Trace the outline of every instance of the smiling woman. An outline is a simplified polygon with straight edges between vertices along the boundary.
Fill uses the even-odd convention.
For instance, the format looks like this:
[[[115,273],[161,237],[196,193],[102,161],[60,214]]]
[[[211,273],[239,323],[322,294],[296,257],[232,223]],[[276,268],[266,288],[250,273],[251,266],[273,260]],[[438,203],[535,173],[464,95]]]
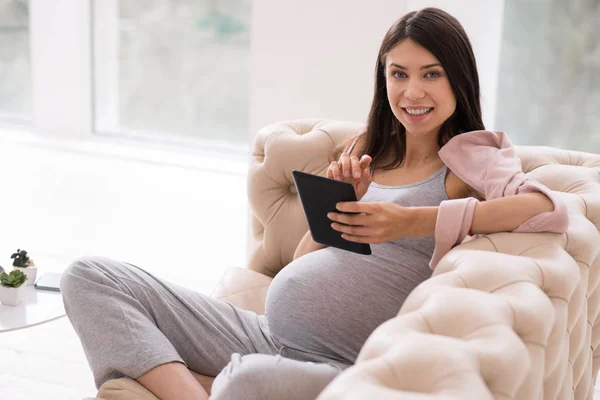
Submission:
[[[483,130],[477,70],[469,40],[457,20],[442,10],[429,8],[400,17],[384,37],[377,59],[375,93],[366,131],[329,168],[326,176],[353,182],[359,201],[338,205],[338,210],[358,213],[350,216],[334,212],[331,217],[333,225],[347,240],[373,244],[371,256],[317,244],[308,231],[297,247],[293,261],[278,272],[268,288],[263,315],[246,311],[223,301],[170,284],[131,264],[101,257],[83,258],[73,263],[65,272],[61,285],[68,314],[88,356],[98,386],[111,379],[125,375],[135,379],[162,399],[208,399],[208,393],[188,370],[215,378],[211,400],[247,398],[249,393],[260,399],[314,399],[333,378],[356,362],[360,350],[371,333],[385,321],[395,316],[412,290],[431,276],[435,263],[430,264],[440,242],[442,250],[465,236],[473,221],[474,233],[513,230],[540,213],[545,213],[539,229],[563,229],[563,225],[544,223],[556,216],[544,195],[539,193],[491,200],[504,190],[486,193],[489,203],[479,207],[469,182],[481,191],[482,181],[473,178],[474,168],[461,168],[456,156],[480,167],[497,154],[510,154],[511,144],[505,136]],[[527,184],[516,158],[505,157],[510,168],[501,170],[499,179],[516,176],[519,184]],[[449,214],[460,220],[439,224],[436,216]],[[468,154],[461,150],[461,139],[471,140]],[[511,213],[511,219],[496,220],[500,210]],[[459,233],[442,231],[439,227],[461,229]],[[452,157],[442,157],[447,146]],[[111,338],[110,346],[105,345],[104,338]],[[497,148],[499,138],[504,151]],[[529,192],[538,187],[530,184]]]

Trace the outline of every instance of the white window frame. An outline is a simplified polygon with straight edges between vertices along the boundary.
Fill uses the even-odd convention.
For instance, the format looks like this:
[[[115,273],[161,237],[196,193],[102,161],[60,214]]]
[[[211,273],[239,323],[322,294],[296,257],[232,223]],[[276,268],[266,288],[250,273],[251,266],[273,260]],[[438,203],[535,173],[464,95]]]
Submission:
[[[119,60],[118,56],[119,46],[119,38],[118,31],[119,27],[118,0],[86,0],[91,2],[92,40],[93,45],[91,57],[93,70],[97,62],[102,62],[102,68],[95,68],[92,85],[95,92],[95,109],[92,111],[101,117],[102,125],[95,124],[95,134],[107,138],[128,139],[168,146],[172,145],[187,148],[197,148],[214,150],[237,154],[239,156],[247,156],[249,149],[248,143],[244,144],[233,144],[199,137],[189,138],[179,135],[172,135],[162,132],[146,132],[124,131],[119,125],[119,119],[118,108],[119,104],[118,87]]]
[[[4,114],[0,114],[0,139],[15,142],[40,144],[89,153],[124,156],[147,161],[199,168],[203,168],[207,158],[224,161],[223,169],[243,172],[249,153],[249,144],[237,145],[202,139],[173,137],[140,133],[118,131],[118,57],[118,0],[29,0],[30,56],[32,97],[32,112],[29,118]],[[104,122],[109,121],[113,126],[96,132],[94,117],[96,111],[103,112]],[[95,71],[94,66],[94,54],[103,62],[114,62]],[[95,100],[112,106],[95,111]],[[98,74],[94,86],[94,72]]]
[[[32,93],[32,123],[35,133],[61,137],[82,138],[91,137],[93,130],[93,92],[91,82],[92,75],[91,4],[89,0],[30,0],[30,37]]]

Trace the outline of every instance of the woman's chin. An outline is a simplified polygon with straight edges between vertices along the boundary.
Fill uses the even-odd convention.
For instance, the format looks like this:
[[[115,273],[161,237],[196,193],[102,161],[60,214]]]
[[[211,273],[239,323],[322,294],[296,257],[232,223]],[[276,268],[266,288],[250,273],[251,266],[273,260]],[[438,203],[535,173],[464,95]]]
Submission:
[[[406,131],[407,135],[408,135],[416,137],[423,137],[431,135],[438,130],[434,130],[434,129],[421,126],[416,127],[409,124],[404,124]]]

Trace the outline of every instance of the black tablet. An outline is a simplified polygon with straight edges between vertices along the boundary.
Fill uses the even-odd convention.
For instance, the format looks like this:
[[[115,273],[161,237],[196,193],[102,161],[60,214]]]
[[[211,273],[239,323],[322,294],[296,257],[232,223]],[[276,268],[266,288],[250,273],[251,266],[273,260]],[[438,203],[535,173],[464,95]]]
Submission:
[[[339,212],[336,208],[337,202],[353,201],[357,201],[356,195],[352,184],[294,170],[292,172],[295,183],[304,211],[312,237],[316,242],[342,249],[365,255],[371,255],[371,248],[369,244],[348,241],[342,238],[340,232],[333,229],[331,226],[332,221],[326,216],[330,212]]]

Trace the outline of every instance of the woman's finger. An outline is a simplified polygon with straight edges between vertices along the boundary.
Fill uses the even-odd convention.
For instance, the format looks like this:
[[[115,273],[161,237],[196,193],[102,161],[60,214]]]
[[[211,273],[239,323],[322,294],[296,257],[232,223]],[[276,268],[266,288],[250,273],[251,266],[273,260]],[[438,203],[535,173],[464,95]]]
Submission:
[[[361,190],[367,190],[372,181],[371,172],[368,168],[367,168],[363,170],[358,186]]]
[[[361,177],[362,168],[360,168],[360,164],[359,160],[357,156],[351,156],[350,159],[351,163],[352,175],[355,179],[360,179]]]
[[[339,213],[331,212],[327,215],[330,220],[346,225],[352,225],[357,226],[368,225],[368,216],[361,214],[355,214]]]
[[[344,153],[340,158],[339,162],[337,163],[341,164],[341,172],[345,178],[347,178],[351,177],[351,164],[350,157],[348,154]]]
[[[350,235],[342,232],[341,236],[344,240],[359,243],[364,243],[375,244],[369,235]]]
[[[363,169],[367,168],[369,167],[371,162],[372,162],[372,158],[368,155],[367,156],[366,154],[362,156],[360,160],[360,168]]]
[[[342,178],[340,174],[340,169],[337,161],[332,161],[327,171],[327,177],[331,179],[339,180],[343,179]]]
[[[380,204],[376,202],[366,202],[350,201],[348,202],[340,202],[336,203],[336,208],[338,212],[350,213],[354,213],[373,214],[373,208]]]
[[[347,225],[335,222],[331,224],[333,229],[339,232],[350,235],[357,236],[371,236],[373,229],[367,226],[363,226]]]

